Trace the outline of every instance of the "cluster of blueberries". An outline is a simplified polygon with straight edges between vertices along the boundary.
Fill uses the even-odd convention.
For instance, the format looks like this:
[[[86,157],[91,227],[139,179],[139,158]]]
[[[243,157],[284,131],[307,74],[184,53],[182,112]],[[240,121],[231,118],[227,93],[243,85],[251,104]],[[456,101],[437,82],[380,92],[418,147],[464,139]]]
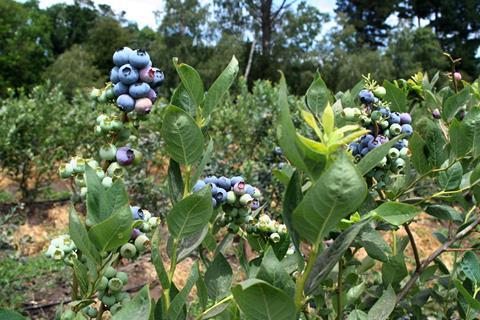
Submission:
[[[74,243],[70,238],[69,234],[64,234],[52,239],[49,245],[47,250],[45,251],[45,255],[50,258],[57,261],[63,260],[67,265],[72,265],[73,259],[77,257],[76,251],[76,247]]]
[[[265,214],[261,214],[256,222],[251,224],[246,227],[246,233],[258,236],[262,236],[266,238],[269,238],[272,242],[277,243],[283,238],[287,236],[287,228],[285,224],[282,224],[275,220],[272,220],[269,216]]]
[[[120,255],[124,258],[129,259],[133,259],[137,258],[140,254],[144,253],[150,246],[150,240],[146,234],[155,228],[159,223],[159,217],[153,217],[149,211],[141,208],[138,206],[131,206],[132,215],[133,219],[137,221],[141,221],[142,223],[139,227],[132,230],[131,237],[130,241],[122,246],[120,249]]]
[[[122,290],[128,281],[128,277],[127,273],[123,272],[119,272],[111,266],[108,266],[105,271],[104,274],[100,280],[98,286],[98,296],[101,301],[108,307],[108,309],[112,315],[116,314],[121,308],[123,304],[124,304],[130,300],[130,297],[128,293]],[[90,316],[98,311],[94,307],[90,306],[82,310]]]
[[[146,51],[141,49],[133,50],[127,47],[117,49],[113,56],[113,61],[115,65],[110,72],[110,80],[113,85],[112,93],[116,98],[116,103],[120,110],[126,113],[130,112],[134,110],[141,115],[148,114],[151,110],[153,104],[157,98],[157,91],[164,81],[164,74],[160,69],[153,67],[149,55]]]
[[[363,136],[350,144],[349,147],[354,157],[358,160],[365,156],[371,151],[399,135],[404,134],[404,138],[399,140],[395,144],[389,151],[387,156],[381,162],[378,167],[384,170],[389,169],[395,173],[402,173],[405,166],[405,158],[409,157],[408,142],[408,138],[413,134],[412,121],[412,116],[408,113],[391,112],[388,106],[384,105],[381,100],[368,90],[361,90],[359,94],[360,101],[365,105],[364,110],[353,108],[345,108],[342,113],[346,120],[351,121],[358,121],[363,127],[368,129],[370,133]],[[381,169],[380,173],[385,173]]]

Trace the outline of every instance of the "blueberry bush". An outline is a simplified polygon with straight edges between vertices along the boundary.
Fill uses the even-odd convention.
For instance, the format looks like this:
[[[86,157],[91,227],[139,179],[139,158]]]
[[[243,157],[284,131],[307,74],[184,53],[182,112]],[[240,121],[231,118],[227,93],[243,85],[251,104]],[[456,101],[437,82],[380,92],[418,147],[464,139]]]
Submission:
[[[242,127],[229,112],[224,117],[233,124],[229,132],[213,132],[225,98],[239,71],[235,56],[207,90],[196,69],[172,59],[180,80],[168,104],[154,103],[164,80],[163,71],[153,67],[147,51],[122,48],[114,53],[110,82],[102,89],[92,90],[92,99],[107,106],[115,104],[118,108],[92,117],[98,141],[98,153],[85,157],[76,156],[59,167],[60,177],[73,181],[86,206],[85,217],[71,206],[68,233],[53,239],[45,254],[53,260],[62,261],[73,270],[72,301],[58,309],[56,319],[249,319],[424,319],[431,316],[440,319],[477,319],[480,314],[480,263],[476,254],[478,242],[475,236],[480,220],[477,203],[480,193],[480,141],[478,137],[480,118],[480,82],[466,83],[455,71],[457,60],[451,59],[452,72],[446,76],[449,86],[436,87],[440,74],[430,78],[421,72],[406,80],[378,83],[368,75],[350,90],[332,95],[318,73],[302,100],[288,96],[286,78],[282,74],[278,85],[265,91],[269,95],[261,96],[275,113],[262,115],[263,126],[245,129],[244,141],[229,141],[235,152],[242,153],[241,164],[257,154],[255,147],[266,135],[277,137],[266,149],[280,161],[274,166],[272,175],[281,191],[275,198],[266,193],[277,192],[273,183],[264,191],[262,179],[241,176],[235,169],[222,169],[215,145]],[[169,160],[166,178],[170,203],[168,213],[160,218],[139,204],[130,202],[125,185],[125,178],[144,161],[137,134],[151,111],[160,114],[155,128],[162,140],[162,150]],[[120,262],[133,260],[149,252],[163,292],[158,299],[151,298],[148,284],[132,298],[125,290],[129,275],[117,270]],[[442,244],[428,256],[420,256],[413,230],[422,219],[436,220],[439,230],[428,230]],[[182,288],[174,280],[177,266],[189,256],[194,262]],[[241,90],[235,105],[247,104],[248,94]],[[22,318],[10,311],[0,310],[1,315]],[[453,261],[441,260],[447,252],[453,252]],[[282,204],[272,209],[272,198]],[[169,237],[160,236],[166,227]]]

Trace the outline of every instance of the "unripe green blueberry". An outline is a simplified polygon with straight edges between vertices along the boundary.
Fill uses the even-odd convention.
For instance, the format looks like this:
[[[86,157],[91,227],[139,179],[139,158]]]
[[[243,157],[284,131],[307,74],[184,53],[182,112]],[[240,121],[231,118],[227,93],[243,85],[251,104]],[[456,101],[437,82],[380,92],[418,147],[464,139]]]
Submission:
[[[122,281],[123,285],[126,285],[128,281],[128,277],[127,273],[123,272],[117,272],[117,273],[116,277],[120,279]]]
[[[99,282],[97,289],[100,291],[105,291],[108,285],[108,278],[106,276],[102,276],[102,277]]]
[[[110,266],[106,268],[104,275],[109,279],[110,279],[116,276],[117,271],[111,266]]]
[[[148,224],[152,227],[156,227],[159,223],[158,219],[159,220],[157,217],[152,217],[148,220]]]
[[[400,154],[399,150],[395,148],[390,148],[388,152],[388,156],[390,159],[394,159],[398,158]]]
[[[407,158],[409,153],[409,149],[405,147],[401,149],[400,152],[400,157],[405,158]]]
[[[110,161],[115,159],[116,155],[117,149],[114,144],[106,144],[100,147],[99,154],[101,159]]]
[[[148,210],[144,209],[142,209],[143,215],[143,219],[144,221],[148,221],[152,216],[152,215]]]
[[[383,129],[387,129],[389,127],[389,123],[388,120],[383,120],[385,121],[380,122],[380,127]]]
[[[76,317],[76,313],[69,309],[67,310],[62,314],[60,319],[63,320],[72,320]]]
[[[120,252],[121,256],[128,259],[133,258],[136,256],[137,252],[137,250],[134,244],[130,243],[126,243],[121,247]]]
[[[97,309],[91,306],[88,306],[87,313],[88,316],[92,318],[95,318],[98,314],[98,313]]]
[[[389,129],[391,134],[395,135],[395,136],[400,134],[402,130],[401,126],[399,124],[395,123],[391,125]]]
[[[239,210],[236,208],[232,208],[232,209],[229,214],[230,217],[234,218],[238,216],[239,214]]]
[[[60,248],[55,248],[52,254],[52,258],[57,261],[61,260],[63,259],[65,254],[63,250]]]
[[[113,99],[115,96],[114,92],[112,87],[109,87],[109,88],[105,90],[105,95],[107,99]]]
[[[118,131],[122,129],[123,127],[123,123],[120,121],[116,119],[115,119],[111,121],[111,129],[115,131]]]
[[[367,126],[371,124],[371,119],[369,117],[365,116],[361,116],[360,118],[360,122],[363,126]]]
[[[278,243],[280,240],[280,235],[276,232],[275,232],[270,235],[270,239],[275,243]]]
[[[101,93],[101,91],[99,89],[95,88],[93,88],[90,93],[90,98],[91,100],[96,101]]]
[[[379,86],[373,90],[374,95],[380,98],[384,97],[386,94],[386,90],[383,86]]]
[[[362,113],[360,109],[356,108],[353,108],[354,116],[355,118],[359,118],[360,117]]]
[[[85,221],[86,226],[88,227],[92,227],[94,224],[90,218],[89,220],[88,216]]]
[[[109,279],[108,287],[111,293],[112,292],[120,292],[123,287],[123,281],[116,277]]]
[[[104,120],[108,118],[108,116],[104,114],[99,115],[96,119],[96,122],[98,125],[102,123]]]
[[[113,130],[113,124],[111,119],[110,118],[106,118],[100,123],[100,127],[102,130],[103,131],[108,132]]]
[[[112,186],[113,182],[112,178],[107,176],[102,179],[102,185],[106,188],[110,188]]]
[[[75,164],[75,166],[73,168],[73,172],[76,173],[83,173],[85,170],[85,166],[86,162],[85,159],[84,159],[80,157],[76,157]]]
[[[392,137],[389,129],[388,129],[384,130],[383,136],[384,135],[386,137],[391,138]]]
[[[106,294],[104,290],[99,290],[98,293],[98,298],[101,300]],[[108,279],[107,281],[107,287],[108,285]]]
[[[118,179],[123,178],[123,177],[125,173],[125,169],[116,162],[112,162],[107,169],[107,172],[110,177]]]
[[[79,174],[75,176],[75,184],[79,187],[84,187],[86,186],[86,182],[85,179],[84,174]]]
[[[88,189],[86,188],[88,187],[82,187],[80,190],[80,194],[81,198],[85,199],[84,198],[86,197]]]
[[[262,195],[260,190],[257,188],[255,188],[255,191],[253,195],[253,198],[258,200],[260,199]]]
[[[405,160],[401,158],[397,158],[394,163],[394,168],[395,172],[400,173],[404,169],[405,165]]]
[[[139,151],[135,149],[133,149],[134,153],[134,157],[133,164],[136,165],[140,164],[141,163],[143,158],[143,154]]]
[[[383,157],[381,161],[379,162],[378,166],[383,168],[384,167],[387,165],[387,161],[388,161],[387,157]]]
[[[241,196],[239,201],[241,205],[245,206],[249,205],[253,200],[253,198],[252,196],[248,194],[245,194]]]
[[[103,103],[107,102],[107,98],[104,90],[100,95],[99,97],[98,95],[98,102]]]
[[[120,312],[121,307],[122,307],[121,303],[116,303],[110,307],[110,311],[112,315],[115,315],[119,310]]]
[[[344,108],[341,113],[344,118],[348,121],[353,121],[355,118],[355,113],[353,108]]]
[[[115,297],[117,302],[120,302],[124,303],[130,300],[130,295],[126,292],[122,291],[122,292],[115,293]]]
[[[91,167],[91,168],[95,170],[96,169],[100,166],[99,165],[98,161],[97,161],[93,159],[87,159],[86,162],[87,165]]]
[[[232,204],[234,204],[236,202],[237,198],[234,192],[232,191],[228,191],[227,194],[227,203]]]
[[[103,132],[102,128],[98,125],[97,124],[94,128],[94,132],[96,136],[101,136]]]
[[[99,179],[103,179],[105,177],[105,173],[101,167],[97,167],[95,170],[95,172],[97,176]]]
[[[151,229],[149,224],[145,222],[142,224],[141,230],[144,232],[149,232],[150,230]]]
[[[106,295],[102,297],[101,301],[106,305],[109,307],[113,306],[116,302],[116,300],[114,296],[113,296]]]
[[[67,164],[61,164],[59,168],[59,174],[62,179],[66,179],[70,177],[72,177],[71,176],[73,172],[73,168],[71,164],[69,163],[65,163]]]
[[[142,252],[146,250],[150,245],[150,241],[146,235],[142,234],[136,238],[134,242],[136,249],[140,252]]]
[[[382,118],[382,113],[380,111],[376,110],[371,113],[371,119],[376,122],[380,121]]]

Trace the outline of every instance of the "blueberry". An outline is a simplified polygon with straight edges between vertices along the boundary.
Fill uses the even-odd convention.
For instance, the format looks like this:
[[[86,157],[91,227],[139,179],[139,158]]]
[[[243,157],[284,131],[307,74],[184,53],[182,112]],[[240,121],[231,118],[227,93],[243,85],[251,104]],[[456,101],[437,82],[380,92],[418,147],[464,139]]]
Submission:
[[[381,98],[385,96],[386,94],[386,89],[382,86],[377,86],[379,87],[375,88],[374,93],[376,96]]]
[[[109,291],[114,292],[120,292],[123,287],[123,283],[119,278],[115,277],[111,279],[110,278],[108,285]]]
[[[131,206],[130,208],[132,212],[132,216],[134,220],[144,220],[144,214],[142,209],[138,206]]]
[[[389,138],[383,135],[380,135],[376,137],[376,140],[381,144],[387,143],[389,140]]]
[[[99,154],[101,159],[103,160],[107,160],[109,161],[114,160],[117,152],[117,148],[112,144],[106,144],[102,146],[101,146],[99,150]]]
[[[371,150],[367,147],[365,147],[361,149],[360,153],[363,157],[364,156]]]
[[[155,70],[149,66],[147,66],[139,71],[139,76],[141,81],[148,83],[152,83],[154,79],[154,76]]]
[[[251,209],[254,210],[258,209],[260,206],[260,204],[258,200],[256,199],[255,199],[251,201],[250,206]]]
[[[405,166],[405,160],[404,160],[401,158],[397,158],[394,163],[393,166],[394,171],[398,173],[401,173],[403,170]]]
[[[116,160],[120,165],[125,166],[132,164],[135,158],[135,155],[134,150],[128,147],[121,147],[117,149],[116,156]]]
[[[405,139],[403,139],[401,140],[396,142],[394,146],[396,149],[400,150],[405,147]]]
[[[411,136],[413,132],[413,129],[411,125],[409,124],[403,124],[401,127],[401,132],[406,134],[407,137]]]
[[[135,101],[135,110],[138,114],[143,115],[150,113],[152,108],[152,101],[148,98],[140,98]]]
[[[383,117],[386,118],[390,115],[390,111],[388,109],[384,108],[380,108],[379,110]]]
[[[391,134],[397,136],[395,135],[399,135],[402,131],[402,127],[397,123],[393,123],[390,127],[389,129]]]
[[[235,203],[237,199],[236,194],[232,191],[228,191],[227,194],[227,201],[229,204],[233,204]]]
[[[283,153],[282,149],[278,146],[277,145],[274,149],[274,154],[278,156],[281,156]]]
[[[257,199],[257,200],[261,198],[262,195],[260,190],[259,189],[255,187],[254,190],[255,190],[253,195],[251,195],[255,198],[253,199]]]
[[[349,144],[348,148],[352,153],[354,155],[358,154],[358,150],[359,144],[355,142],[353,142]]]
[[[127,94],[121,94],[117,99],[116,103],[120,110],[127,113],[133,111],[135,107],[135,100]]]
[[[129,56],[132,51],[133,50],[128,47],[123,47],[116,50],[113,56],[113,61],[116,66],[120,67],[123,65],[128,63],[129,61]]]
[[[219,178],[218,177],[216,184],[221,188],[226,189],[224,190],[229,191],[231,187],[231,180],[223,176]]]
[[[375,140],[368,143],[368,149],[371,150],[372,150],[380,146],[381,145],[379,141]]]
[[[253,198],[250,194],[243,194],[240,198],[240,204],[242,204],[244,206],[249,206],[254,199]]]
[[[401,113],[400,116],[400,123],[403,124],[410,124],[412,121],[411,115],[408,113]]]
[[[207,185],[209,185],[211,189],[211,193],[213,197],[216,193],[217,195],[218,190],[217,192],[218,189],[216,185],[217,184],[211,183],[207,183]]]
[[[112,186],[113,182],[112,178],[107,176],[102,179],[102,185],[106,188],[110,188]]]
[[[385,121],[380,122],[380,127],[383,129],[387,129],[389,126],[389,122],[387,120],[383,120]]]
[[[119,67],[116,66],[112,68],[110,74],[110,81],[115,84],[119,82],[119,76],[118,71],[119,73]]]
[[[134,244],[136,248],[139,252],[143,252],[144,251],[149,247],[150,243],[150,241],[146,235],[143,234],[141,235],[135,239]]]
[[[113,90],[114,95],[118,97],[119,96],[123,94],[127,94],[129,90],[129,86],[124,84],[120,82],[119,82],[114,85]]]
[[[121,66],[118,73],[120,82],[124,83],[126,85],[130,85],[138,81],[139,77],[139,75],[138,70],[133,67],[133,66],[129,64],[124,64],[126,65]]]
[[[245,187],[245,192],[251,196],[253,196],[255,193],[255,188],[252,186],[248,184],[246,184]]]
[[[233,190],[237,195],[243,195],[245,192],[246,185],[242,180],[234,185]]]
[[[215,176],[209,176],[205,178],[204,181],[207,184],[212,183],[216,183],[217,177]]]
[[[359,94],[360,101],[365,104],[372,104],[375,102],[375,98],[372,92],[369,91],[364,89],[365,90],[361,90]]]
[[[441,114],[439,110],[440,109],[434,109],[432,112],[432,114],[433,118],[438,119],[442,118],[441,117]]]
[[[212,207],[215,208],[217,206],[217,202],[215,198],[214,197],[210,198],[212,199]]]
[[[341,113],[341,114],[347,121],[351,121],[355,120],[356,116],[355,109],[353,108],[344,108]]]
[[[244,180],[244,178],[240,176],[235,176],[230,179],[231,185],[232,187],[239,182],[243,182]]]
[[[130,53],[128,59],[131,65],[132,65],[136,68],[141,69],[147,67],[151,62],[150,63],[150,58],[148,54],[145,50],[141,49],[138,49],[131,52]]]
[[[148,94],[150,90],[150,86],[146,83],[142,82],[138,82],[131,85],[130,85],[129,89],[129,93],[132,98],[140,98],[147,97]]]
[[[154,71],[153,80],[151,84],[152,87],[157,87],[162,85],[164,81],[165,77],[163,71],[157,68],[153,68]]]
[[[395,113],[391,113],[389,118],[388,120],[390,124],[397,123],[397,124],[400,123],[400,114],[397,112],[393,112]]]
[[[217,187],[217,192],[214,196],[217,201],[217,202],[221,203],[226,202],[227,198],[227,191],[225,189]]]
[[[154,91],[156,90],[150,89],[147,95],[147,98],[150,99],[153,104],[156,101],[157,97],[157,93]]]
[[[396,148],[391,148],[388,152],[388,157],[391,159],[395,159],[399,157],[400,153],[400,151]]]
[[[371,119],[375,122],[377,122],[381,120],[382,118],[382,113],[380,111],[376,110],[371,113]]]
[[[133,229],[132,230],[131,235],[131,239],[134,240],[141,234],[141,231],[139,229],[135,228]],[[140,219],[135,219],[134,217],[134,220],[138,220]],[[137,214],[138,216],[138,213]]]
[[[202,180],[198,180],[195,184],[193,188],[193,191],[196,192],[205,187],[206,185],[204,181]]]

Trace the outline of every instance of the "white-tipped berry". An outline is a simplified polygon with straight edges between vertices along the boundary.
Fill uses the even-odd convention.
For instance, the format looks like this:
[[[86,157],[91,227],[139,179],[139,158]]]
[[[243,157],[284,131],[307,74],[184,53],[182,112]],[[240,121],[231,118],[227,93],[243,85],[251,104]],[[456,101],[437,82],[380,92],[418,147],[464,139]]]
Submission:
[[[253,200],[253,197],[251,195],[247,194],[243,194],[240,198],[239,202],[244,206],[248,206]]]
[[[59,168],[59,174],[62,179],[66,179],[70,177],[72,177],[71,176],[73,172],[73,168],[71,164],[69,163],[65,163],[67,164],[61,164]]]
[[[106,188],[110,188],[112,186],[113,182],[112,178],[110,177],[104,177],[102,180],[102,185]]]
[[[127,243],[123,245],[120,250],[120,255],[125,258],[129,259],[135,257],[137,253],[137,250],[135,246],[131,243]]]
[[[121,291],[123,287],[123,283],[122,280],[116,277],[112,278],[111,278],[108,283],[108,287],[111,292],[117,292]]]
[[[134,243],[137,250],[141,252],[145,251],[150,245],[150,241],[146,235],[142,234],[136,238]]]
[[[232,204],[236,203],[237,197],[234,191],[228,191],[227,194],[227,203]]]
[[[95,172],[97,176],[99,179],[103,179],[105,177],[105,173],[101,167],[97,167],[95,170]]]
[[[270,235],[270,239],[275,243],[278,243],[280,240],[280,235],[277,233],[275,232]]]
[[[78,174],[77,176],[76,174],[75,180],[75,184],[79,187],[84,187],[86,186],[86,182],[85,179],[84,174]]]
[[[117,148],[112,144],[106,144],[102,146],[101,147],[99,151],[100,158],[103,160],[109,161],[114,160],[116,156]]]
[[[159,223],[159,222],[157,217],[150,217],[152,218],[148,219],[148,224],[152,227],[156,227]]]
[[[76,173],[83,173],[85,170],[85,166],[86,162],[85,159],[79,157],[75,157],[74,165],[73,168],[73,172]]]
[[[124,168],[117,163],[118,162],[114,162],[110,164],[107,170],[108,174],[110,177],[118,179],[123,178],[125,172]]]

